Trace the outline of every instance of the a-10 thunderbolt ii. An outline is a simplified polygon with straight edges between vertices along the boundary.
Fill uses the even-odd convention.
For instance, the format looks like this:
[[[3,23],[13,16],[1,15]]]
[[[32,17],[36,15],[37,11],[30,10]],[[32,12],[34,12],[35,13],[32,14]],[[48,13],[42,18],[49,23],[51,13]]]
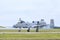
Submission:
[[[38,32],[39,26],[40,28],[46,26],[46,22],[45,24],[44,19],[41,19],[41,22],[37,21],[35,22],[34,20],[32,23],[26,22],[22,20],[20,19],[22,18],[20,18],[18,23],[12,26],[15,28],[21,28],[19,29],[24,28],[28,28],[28,30],[26,31],[30,32],[30,28],[33,28],[31,27],[36,28],[36,32]],[[20,29],[19,32],[21,31]]]

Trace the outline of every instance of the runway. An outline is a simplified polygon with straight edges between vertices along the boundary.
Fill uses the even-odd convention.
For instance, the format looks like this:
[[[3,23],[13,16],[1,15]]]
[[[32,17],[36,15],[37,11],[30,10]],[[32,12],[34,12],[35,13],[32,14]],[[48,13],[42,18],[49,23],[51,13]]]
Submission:
[[[60,32],[0,32],[0,34],[54,34],[59,33],[60,35]]]

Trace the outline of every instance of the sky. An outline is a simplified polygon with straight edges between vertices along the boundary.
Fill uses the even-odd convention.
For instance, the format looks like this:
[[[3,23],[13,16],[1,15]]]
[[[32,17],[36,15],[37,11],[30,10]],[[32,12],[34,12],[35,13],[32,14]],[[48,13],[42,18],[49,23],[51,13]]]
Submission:
[[[49,24],[50,23],[50,19],[54,19],[55,24],[56,26],[60,26],[60,17],[59,19],[60,15],[60,0],[0,0],[0,25],[3,26],[12,26],[18,22],[19,18],[20,18],[25,21],[28,22],[32,22],[34,19],[34,21],[38,21],[39,20],[40,22],[41,19],[45,19],[46,23]]]

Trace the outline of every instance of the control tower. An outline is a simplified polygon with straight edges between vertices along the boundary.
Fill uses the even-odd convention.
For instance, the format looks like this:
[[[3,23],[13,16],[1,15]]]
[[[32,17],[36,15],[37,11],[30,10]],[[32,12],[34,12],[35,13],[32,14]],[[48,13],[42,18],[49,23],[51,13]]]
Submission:
[[[54,28],[54,19],[51,19],[50,22],[50,28]]]

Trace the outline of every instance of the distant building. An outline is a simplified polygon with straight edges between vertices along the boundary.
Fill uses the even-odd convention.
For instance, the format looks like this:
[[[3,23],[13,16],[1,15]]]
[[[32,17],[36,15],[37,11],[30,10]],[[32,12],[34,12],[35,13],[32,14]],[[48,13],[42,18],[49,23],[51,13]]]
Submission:
[[[51,19],[50,22],[50,28],[54,28],[54,19]]]

